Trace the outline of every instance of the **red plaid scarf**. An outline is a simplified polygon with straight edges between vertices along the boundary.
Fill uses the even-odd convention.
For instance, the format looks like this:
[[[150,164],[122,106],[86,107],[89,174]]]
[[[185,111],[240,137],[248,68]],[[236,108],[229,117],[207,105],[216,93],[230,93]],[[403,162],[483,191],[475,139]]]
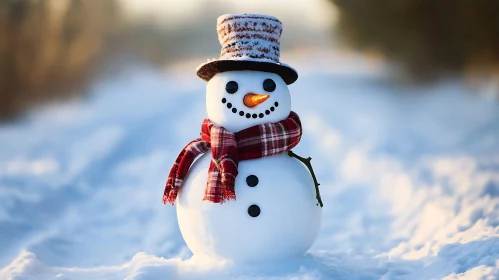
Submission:
[[[301,122],[296,112],[291,112],[288,118],[276,123],[269,123],[253,126],[235,133],[229,132],[225,128],[216,126],[208,119],[204,120],[200,133],[201,137],[187,144],[178,156],[169,174],[166,184],[162,203],[174,204],[175,200],[189,169],[196,157],[208,151],[211,146],[212,158],[208,172],[208,180],[203,201],[206,200],[217,203],[222,203],[228,200],[235,200],[235,181],[238,174],[238,161],[247,160],[276,155],[290,150],[299,143],[302,133]]]

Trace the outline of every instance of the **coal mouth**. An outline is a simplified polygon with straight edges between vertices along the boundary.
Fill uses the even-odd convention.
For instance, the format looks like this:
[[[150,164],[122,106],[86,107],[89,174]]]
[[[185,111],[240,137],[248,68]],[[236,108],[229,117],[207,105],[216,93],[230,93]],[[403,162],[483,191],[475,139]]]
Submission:
[[[226,98],[224,98],[220,101],[224,104],[226,104],[227,109],[232,111],[232,113],[237,114],[242,117],[244,117],[248,119],[252,118],[254,119],[259,118],[263,118],[267,115],[269,115],[276,110],[276,109],[279,105],[278,101],[274,102],[274,106],[272,106],[263,112],[256,114],[258,113],[249,113],[245,112],[242,110],[238,110],[237,108],[233,107],[232,103],[228,102]]]

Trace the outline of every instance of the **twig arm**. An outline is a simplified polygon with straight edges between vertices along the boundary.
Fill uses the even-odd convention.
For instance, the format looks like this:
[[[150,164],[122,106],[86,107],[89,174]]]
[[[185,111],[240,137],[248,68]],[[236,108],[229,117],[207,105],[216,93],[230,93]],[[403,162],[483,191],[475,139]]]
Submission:
[[[314,182],[316,193],[316,198],[320,207],[323,207],[323,203],[321,197],[319,189],[319,184],[316,177],[311,164],[311,157],[305,158],[299,156],[290,150],[289,152],[288,150],[288,155],[291,157],[297,158],[300,161],[306,165],[310,172]]]

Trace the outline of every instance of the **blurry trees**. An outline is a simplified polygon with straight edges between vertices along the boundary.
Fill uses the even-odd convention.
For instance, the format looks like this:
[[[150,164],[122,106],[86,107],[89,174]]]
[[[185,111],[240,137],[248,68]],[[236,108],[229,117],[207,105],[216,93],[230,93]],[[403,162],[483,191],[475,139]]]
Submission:
[[[91,72],[92,66],[99,58],[106,46],[112,32],[116,32],[119,16],[117,8],[113,1],[72,0],[2,0],[0,4],[0,118],[10,117],[26,107],[45,99],[52,99],[62,94],[74,91],[75,84],[81,84]]]
[[[418,80],[429,80],[450,74],[466,74],[495,75],[499,74],[499,1],[495,0],[391,0],[370,1],[366,0],[330,0],[335,3],[339,11],[339,19],[337,27],[342,38],[359,49],[379,52],[387,58],[400,64],[407,74],[412,78]]]
[[[187,57],[208,52],[211,45],[215,53],[219,51],[215,30],[215,19],[219,12],[218,6],[208,5],[204,15],[195,20],[176,27],[159,24],[151,19],[131,20],[122,12],[119,0],[0,0],[0,121],[11,119],[35,105],[49,101],[83,94],[92,80],[103,74],[103,70],[122,66],[121,62],[144,61],[161,66],[169,62],[181,60]]]

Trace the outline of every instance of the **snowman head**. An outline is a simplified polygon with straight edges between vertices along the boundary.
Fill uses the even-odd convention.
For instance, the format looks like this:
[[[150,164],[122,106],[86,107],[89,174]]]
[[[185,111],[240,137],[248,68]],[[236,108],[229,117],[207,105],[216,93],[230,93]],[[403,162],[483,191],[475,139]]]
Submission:
[[[210,79],[207,85],[206,96],[206,102],[208,117],[215,125],[221,126],[233,133],[258,124],[277,122],[285,119],[289,116],[291,108],[291,99],[289,90],[286,83],[278,74],[267,72],[243,70],[244,71],[230,71],[218,73]]]

